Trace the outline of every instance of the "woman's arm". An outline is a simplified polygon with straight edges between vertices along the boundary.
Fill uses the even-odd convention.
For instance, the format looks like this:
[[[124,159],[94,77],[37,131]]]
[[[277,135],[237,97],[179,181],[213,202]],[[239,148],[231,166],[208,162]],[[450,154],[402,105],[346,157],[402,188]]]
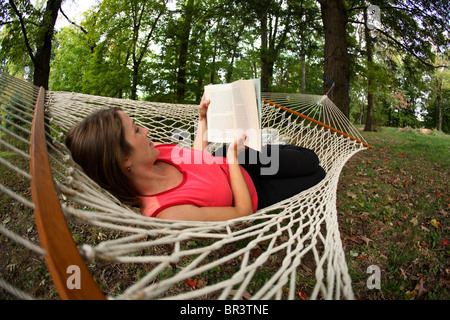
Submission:
[[[205,99],[205,95],[203,95],[199,108],[199,115],[197,132],[194,141],[193,145],[193,149],[200,150],[204,150],[209,144],[206,138],[207,126],[207,111],[210,101]]]
[[[241,137],[231,144],[227,153],[227,159],[229,167],[231,188],[233,195],[233,206],[227,207],[198,207],[191,205],[184,205],[171,207],[163,210],[157,215],[158,218],[174,220],[205,221],[222,221],[241,217],[249,215],[253,213],[253,207],[249,191],[240,167],[237,160],[237,155],[244,149],[243,142],[245,137]]]

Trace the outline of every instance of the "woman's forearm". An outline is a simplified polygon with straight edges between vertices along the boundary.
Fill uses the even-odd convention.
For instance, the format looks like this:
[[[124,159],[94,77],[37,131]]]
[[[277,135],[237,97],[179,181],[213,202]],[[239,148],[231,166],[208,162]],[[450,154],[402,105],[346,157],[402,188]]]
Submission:
[[[205,115],[205,117],[199,116],[197,131],[194,141],[193,145],[193,149],[199,150],[203,150],[207,147],[209,143],[208,143],[206,135],[207,129],[207,120]]]
[[[228,152],[227,156],[228,166],[229,166],[230,182],[231,187],[233,196],[233,205],[238,212],[240,216],[244,216],[249,215],[253,213],[253,209],[251,197],[244,177],[242,173],[241,168],[238,163],[237,158],[237,154],[234,150]]]
[[[206,133],[208,129],[207,118],[207,113],[208,107],[210,103],[210,100],[205,98],[205,94],[204,94],[200,103],[199,108],[199,114],[197,130],[196,136],[195,136],[193,145],[193,149],[200,150],[204,150],[209,144],[207,140]]]

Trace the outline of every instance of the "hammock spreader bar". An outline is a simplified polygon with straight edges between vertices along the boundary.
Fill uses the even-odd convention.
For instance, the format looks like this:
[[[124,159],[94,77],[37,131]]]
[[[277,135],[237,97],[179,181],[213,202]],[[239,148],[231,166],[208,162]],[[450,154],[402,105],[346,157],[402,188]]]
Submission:
[[[57,197],[50,167],[45,137],[44,118],[44,109],[45,91],[41,86],[36,102],[31,137],[31,152],[30,172],[32,177],[31,186],[32,198],[35,205],[35,219],[41,245],[47,253],[45,257],[48,268],[60,298],[64,300],[86,299],[105,300],[104,296],[95,282],[80,255],[69,230]]]

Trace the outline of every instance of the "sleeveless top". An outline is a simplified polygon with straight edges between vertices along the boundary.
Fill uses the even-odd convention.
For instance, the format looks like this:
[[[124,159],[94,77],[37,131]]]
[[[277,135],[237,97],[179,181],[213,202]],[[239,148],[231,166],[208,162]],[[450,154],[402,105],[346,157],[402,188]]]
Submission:
[[[163,144],[154,146],[161,152],[156,161],[163,161],[176,167],[183,175],[182,181],[178,186],[157,194],[138,196],[140,206],[142,214],[150,217],[154,217],[161,211],[171,206],[184,205],[193,205],[199,207],[214,207],[233,206],[233,200],[232,190],[230,185],[229,168],[225,157],[216,157],[206,151],[182,148],[174,144]],[[253,211],[256,212],[258,200],[255,187],[251,178],[245,169],[241,167],[242,172],[251,196]]]

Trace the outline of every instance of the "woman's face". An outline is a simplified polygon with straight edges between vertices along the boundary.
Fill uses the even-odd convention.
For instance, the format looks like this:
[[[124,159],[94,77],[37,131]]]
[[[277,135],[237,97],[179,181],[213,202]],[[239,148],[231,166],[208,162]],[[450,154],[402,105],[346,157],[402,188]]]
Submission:
[[[125,168],[131,168],[131,171],[141,168],[148,169],[153,165],[159,155],[159,151],[147,136],[148,132],[147,128],[138,127],[132,119],[122,111],[119,111],[118,113],[123,125],[125,135],[125,139],[130,145],[132,149],[131,153],[125,162]]]

